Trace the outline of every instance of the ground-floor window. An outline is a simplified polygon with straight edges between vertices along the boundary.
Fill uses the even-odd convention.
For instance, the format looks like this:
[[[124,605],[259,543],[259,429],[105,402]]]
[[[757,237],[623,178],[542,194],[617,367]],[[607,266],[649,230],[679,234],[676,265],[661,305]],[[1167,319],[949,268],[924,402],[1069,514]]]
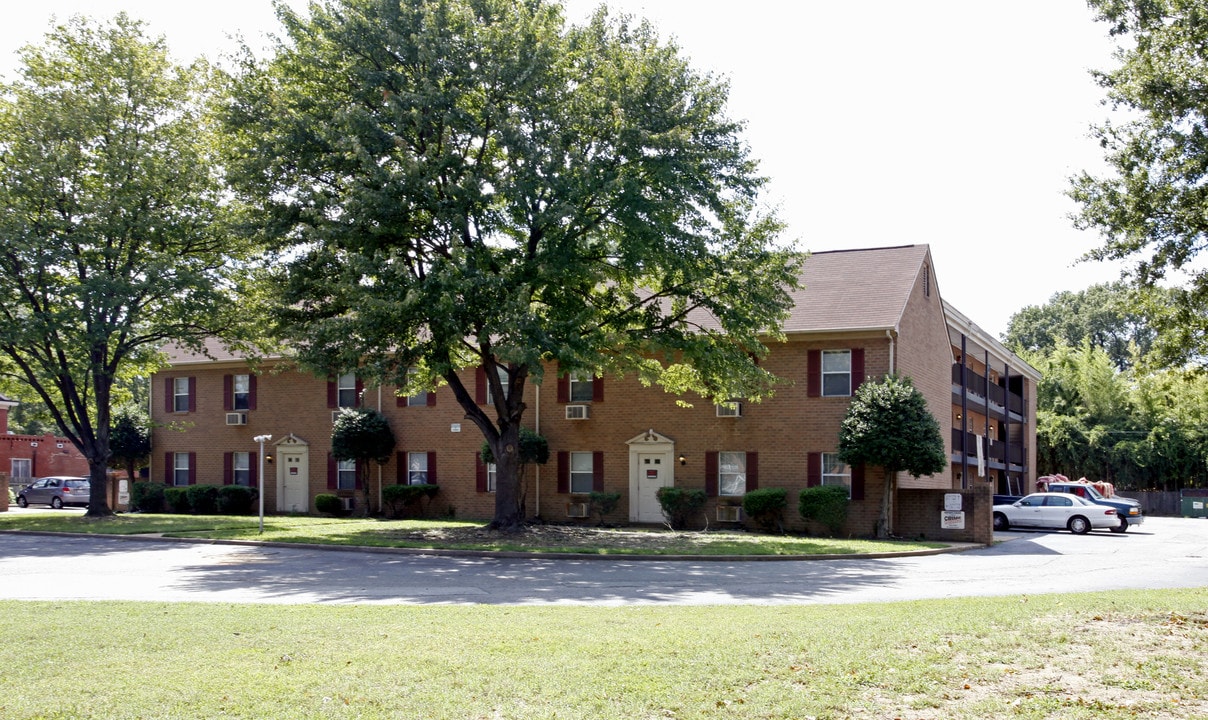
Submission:
[[[251,486],[251,452],[234,452],[232,455],[232,480],[234,484],[244,486]]]
[[[428,456],[427,452],[412,452],[408,454],[408,484],[412,485],[421,484],[427,484],[429,475]]]
[[[593,489],[594,472],[593,457],[593,452],[570,452],[570,493],[584,494],[591,493]]]
[[[173,484],[176,486],[186,486],[189,484],[190,470],[190,453],[173,453]]]
[[[746,452],[719,452],[718,457],[718,491],[720,496],[743,496],[746,491]]]
[[[851,467],[840,460],[837,453],[822,453],[822,485],[839,485],[847,487],[849,498],[851,494]]]
[[[356,488],[356,460],[339,460],[337,463],[337,489],[344,490],[352,490]]]
[[[15,458],[11,460],[11,476],[14,481],[19,480],[26,481],[32,477],[31,460],[27,458],[23,459],[17,459]]]

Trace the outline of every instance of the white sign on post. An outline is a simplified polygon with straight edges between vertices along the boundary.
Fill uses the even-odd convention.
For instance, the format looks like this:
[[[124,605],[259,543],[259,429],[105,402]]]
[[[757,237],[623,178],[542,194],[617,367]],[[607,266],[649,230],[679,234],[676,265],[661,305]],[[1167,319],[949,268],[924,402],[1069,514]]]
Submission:
[[[962,496],[960,493],[946,493],[944,496],[944,510],[947,512],[959,512],[963,509]]]
[[[957,512],[943,511],[941,519],[941,529],[954,529],[961,530],[965,529],[965,512]]]

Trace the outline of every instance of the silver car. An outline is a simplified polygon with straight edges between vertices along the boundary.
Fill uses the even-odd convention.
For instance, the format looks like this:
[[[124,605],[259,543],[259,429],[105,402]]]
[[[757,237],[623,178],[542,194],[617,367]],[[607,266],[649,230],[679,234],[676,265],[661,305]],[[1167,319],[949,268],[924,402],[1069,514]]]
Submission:
[[[1093,529],[1112,529],[1118,527],[1119,521],[1114,508],[1096,504],[1079,496],[1063,493],[1042,492],[1029,495],[1012,504],[993,505],[993,523],[995,531],[1004,531],[1015,526],[1055,529],[1067,529],[1076,534],[1083,534]]]
[[[74,476],[51,476],[37,479],[18,493],[17,502],[20,507],[24,508],[31,504],[47,504],[54,508],[59,509],[66,505],[89,505],[90,483],[89,478]]]

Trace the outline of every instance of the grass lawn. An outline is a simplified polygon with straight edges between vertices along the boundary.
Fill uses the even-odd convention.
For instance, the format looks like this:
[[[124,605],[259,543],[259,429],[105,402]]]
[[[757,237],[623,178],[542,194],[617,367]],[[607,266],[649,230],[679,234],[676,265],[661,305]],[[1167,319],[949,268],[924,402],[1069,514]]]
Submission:
[[[0,530],[15,530],[109,534],[163,534],[168,536],[363,546],[535,552],[539,551],[587,554],[802,555],[829,554],[870,554],[945,547],[945,543],[823,538],[735,531],[673,532],[663,529],[599,528],[588,526],[535,525],[522,534],[504,534],[483,530],[484,521],[449,521],[344,519],[303,516],[266,516],[264,534],[260,533],[257,517],[124,514],[103,520],[89,520],[76,513],[36,513],[0,513]]]
[[[7,719],[326,718],[605,718],[898,718],[912,720],[951,718],[1172,719],[1208,718],[1208,589],[926,601],[853,606],[693,607],[297,606],[58,602],[0,602],[0,716]]]

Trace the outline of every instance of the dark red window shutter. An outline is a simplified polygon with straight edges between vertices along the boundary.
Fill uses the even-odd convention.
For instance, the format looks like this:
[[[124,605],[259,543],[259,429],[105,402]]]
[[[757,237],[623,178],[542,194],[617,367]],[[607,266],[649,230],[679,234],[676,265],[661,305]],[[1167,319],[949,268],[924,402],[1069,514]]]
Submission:
[[[484,493],[488,491],[488,482],[487,465],[482,462],[481,454],[474,452],[475,464],[476,492]]]
[[[810,397],[821,397],[821,350],[810,350],[807,355],[807,395]]]
[[[164,404],[165,412],[172,413],[175,411],[174,400],[174,379],[169,377],[165,379],[165,397]]]
[[[427,471],[428,475],[427,483],[433,485],[438,484],[437,473],[437,454],[434,450],[427,453],[427,459],[428,467]]]
[[[361,407],[363,395],[364,387],[363,381],[361,379],[357,378],[354,385],[355,391],[354,407]]]
[[[484,369],[480,367],[475,370],[475,402],[479,405],[486,405],[488,396],[488,386],[486,373]]]
[[[603,402],[604,398],[604,378],[599,376],[598,376],[593,379],[593,402]]]
[[[865,350],[862,348],[855,348],[851,350],[851,387],[853,396],[856,390],[865,380]]]
[[[233,481],[233,452],[225,452],[223,458],[223,485],[231,485]]]
[[[331,453],[328,453],[327,458],[327,464],[328,468],[327,477],[327,485],[328,489],[335,490],[338,486],[338,468],[337,463],[334,457]]]
[[[367,464],[361,461],[354,462],[354,489],[362,489],[362,476],[368,472]]]
[[[409,479],[407,459],[406,453],[401,451],[396,453],[396,484],[407,484]]]
[[[851,476],[851,500],[865,500],[865,466],[861,464],[852,467]]]
[[[568,451],[559,451],[557,454],[557,492],[562,494],[569,493],[570,489],[569,466],[569,455]]]
[[[604,492],[604,453],[601,451],[595,451],[593,454],[593,491],[600,492]]]
[[[712,497],[718,496],[719,490],[719,451],[707,451],[705,454],[705,488],[707,496]]]
[[[223,406],[225,411],[229,411],[233,410],[233,376],[228,374],[223,376]]]
[[[196,412],[197,388],[196,377],[188,377],[188,412]]]
[[[436,395],[435,390],[429,390],[426,396],[426,407],[432,407],[436,406]]]
[[[251,374],[249,378],[248,410],[256,410],[257,404],[257,375]]]
[[[810,452],[807,456],[807,487],[815,487],[821,485],[822,477],[821,453],[815,452]]]
[[[170,485],[174,484],[174,453],[170,452],[164,452],[164,483]]]
[[[334,380],[327,380],[327,407],[333,409],[338,407],[338,383]]]
[[[258,452],[251,452],[249,455],[249,487],[255,488],[259,486],[258,467]]]
[[[404,407],[408,405],[408,396],[399,394],[396,394],[395,398],[396,400],[396,407]]]
[[[749,492],[758,489],[758,452],[746,452],[746,491]]]
[[[188,485],[196,485],[197,463],[197,456],[196,452],[190,452],[188,455],[188,461],[189,465],[188,470]]]
[[[556,402],[561,403],[569,403],[569,376],[564,375],[557,378],[556,398]]]

